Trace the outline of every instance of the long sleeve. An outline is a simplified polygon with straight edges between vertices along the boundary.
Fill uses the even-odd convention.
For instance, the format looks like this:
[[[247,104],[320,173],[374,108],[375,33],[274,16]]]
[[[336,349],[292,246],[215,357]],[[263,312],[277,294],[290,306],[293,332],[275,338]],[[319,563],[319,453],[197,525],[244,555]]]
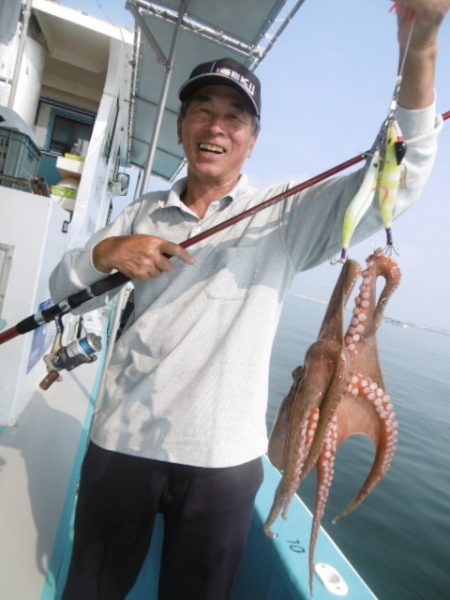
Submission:
[[[125,209],[113,223],[95,233],[84,248],[79,248],[68,251],[63,257],[50,276],[49,286],[51,295],[54,301],[58,302],[75,292],[85,288],[100,279],[106,277],[105,273],[98,271],[94,266],[92,260],[92,250],[96,244],[108,237],[132,234],[132,228],[135,216],[140,207],[140,202],[134,202]],[[84,304],[81,312],[86,312],[100,306],[104,303],[104,296]]]

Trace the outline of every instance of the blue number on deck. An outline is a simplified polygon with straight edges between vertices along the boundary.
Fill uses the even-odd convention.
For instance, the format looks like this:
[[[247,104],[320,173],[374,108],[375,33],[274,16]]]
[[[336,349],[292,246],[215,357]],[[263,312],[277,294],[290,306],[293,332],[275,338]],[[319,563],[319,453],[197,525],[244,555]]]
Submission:
[[[305,552],[305,548],[301,545],[300,540],[286,540],[286,541],[289,545],[289,549],[294,552],[299,553],[303,553]]]

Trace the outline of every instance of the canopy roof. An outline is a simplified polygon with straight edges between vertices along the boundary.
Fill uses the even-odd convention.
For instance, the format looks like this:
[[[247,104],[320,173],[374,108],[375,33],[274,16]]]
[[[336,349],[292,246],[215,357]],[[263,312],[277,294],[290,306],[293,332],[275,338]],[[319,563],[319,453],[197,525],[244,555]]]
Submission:
[[[135,42],[135,64],[131,111],[129,157],[130,164],[146,168],[158,119],[158,108],[162,103],[165,109],[160,118],[161,125],[151,164],[151,173],[170,180],[175,177],[184,160],[181,146],[177,142],[176,125],[179,103],[177,92],[193,68],[199,63],[228,56],[236,59],[254,69],[265,56],[304,0],[168,0],[161,0],[157,3],[141,0],[128,0],[127,6],[134,16],[139,29]],[[169,59],[174,38],[177,31],[173,68],[168,70],[164,63]],[[170,72],[170,85],[166,77]]]

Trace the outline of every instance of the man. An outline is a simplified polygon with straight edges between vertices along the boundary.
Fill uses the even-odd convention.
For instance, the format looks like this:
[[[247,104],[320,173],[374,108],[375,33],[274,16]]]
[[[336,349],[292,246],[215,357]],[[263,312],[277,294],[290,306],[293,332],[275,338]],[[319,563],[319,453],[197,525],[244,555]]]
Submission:
[[[327,259],[330,248],[338,249],[343,215],[360,182],[359,173],[331,181],[288,199],[197,244],[189,253],[177,244],[283,190],[286,185],[258,192],[249,186],[240,169],[256,143],[261,107],[259,80],[241,64],[225,59],[197,66],[178,94],[182,102],[177,132],[187,158],[187,177],[175,183],[169,192],[152,192],[126,208],[116,222],[94,236],[85,249],[70,251],[52,275],[53,297],[58,300],[116,269],[135,281],[135,311],[115,348],[109,368],[105,395],[98,407],[83,468],[77,506],[73,555],[63,600],[123,599],[133,586],[149,546],[155,514],[162,512],[165,526],[159,593],[160,600],[226,600],[246,542],[254,498],[262,477],[260,458],[268,447],[265,420],[269,358],[283,299],[295,274]],[[399,3],[399,43],[403,50],[410,24],[405,18],[406,8],[415,10],[415,25],[407,58],[397,117],[408,144],[406,162],[407,186],[398,193],[397,215],[418,198],[433,161],[440,120],[435,117],[433,83],[438,28],[449,8],[450,0],[404,0]],[[355,239],[361,239],[382,226],[376,209],[366,217]]]

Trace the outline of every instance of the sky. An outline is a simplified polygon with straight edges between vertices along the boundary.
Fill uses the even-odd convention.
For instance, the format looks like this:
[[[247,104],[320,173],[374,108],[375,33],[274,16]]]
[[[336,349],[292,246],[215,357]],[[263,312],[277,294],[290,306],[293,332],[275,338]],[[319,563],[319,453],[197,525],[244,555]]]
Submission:
[[[371,147],[380,126],[388,111],[394,86],[398,59],[395,16],[389,13],[390,0],[307,0],[256,71],[262,83],[262,127],[256,148],[244,169],[252,184],[260,187],[286,181],[303,181]],[[386,315],[403,321],[450,330],[450,120],[441,132],[438,155],[432,175],[420,200],[394,223],[393,230],[399,254],[396,258],[402,272],[402,282],[386,309]],[[298,276],[294,282],[292,292],[328,301],[339,273],[336,265],[326,264]],[[134,27],[133,18],[125,8],[125,0],[60,0],[60,3],[121,26]],[[440,114],[450,110],[450,14],[441,29],[436,81],[437,109]],[[380,232],[351,250],[350,256],[362,263],[374,247],[384,246],[384,234]]]

